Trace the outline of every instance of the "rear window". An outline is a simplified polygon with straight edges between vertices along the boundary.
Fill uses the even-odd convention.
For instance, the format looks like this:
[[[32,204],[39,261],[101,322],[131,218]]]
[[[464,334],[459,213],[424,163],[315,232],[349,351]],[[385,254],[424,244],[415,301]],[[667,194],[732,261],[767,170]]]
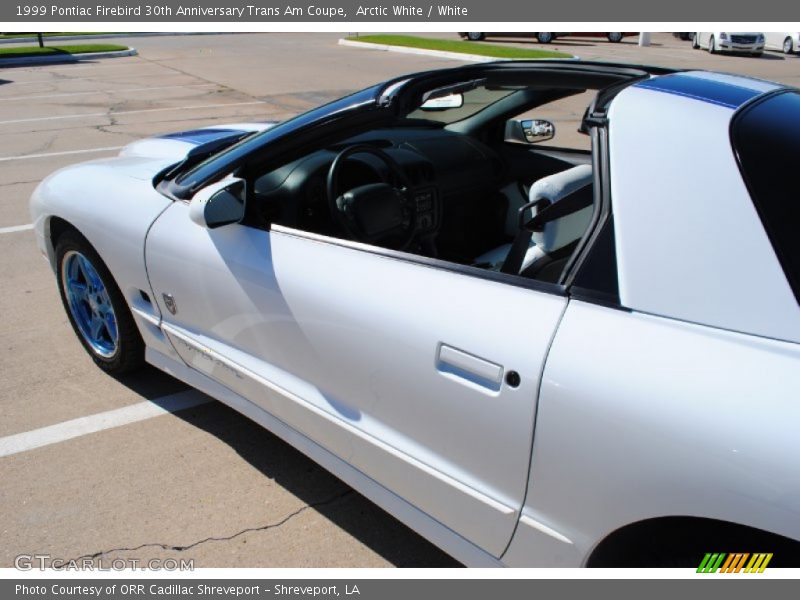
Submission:
[[[733,146],[745,181],[756,208],[798,302],[800,302],[800,167],[800,91],[787,91],[769,97],[743,109],[734,119],[731,132]]]

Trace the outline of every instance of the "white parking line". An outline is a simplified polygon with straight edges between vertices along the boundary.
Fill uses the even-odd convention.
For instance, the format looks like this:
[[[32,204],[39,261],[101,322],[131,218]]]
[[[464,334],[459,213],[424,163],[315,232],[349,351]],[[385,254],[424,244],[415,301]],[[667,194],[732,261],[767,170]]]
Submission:
[[[100,81],[104,82],[109,80],[124,79],[130,80],[156,77],[160,78],[164,76],[164,70],[156,72],[138,74],[127,73],[123,75],[103,75],[84,77],[63,77],[63,73],[60,73],[61,77],[57,79],[52,78],[26,81],[13,81],[14,87],[29,85],[56,85],[60,83],[70,83],[84,81],[91,81],[95,82]],[[198,79],[189,75],[183,76],[194,80]]]
[[[201,84],[176,85],[162,86],[130,88],[125,88],[114,90],[93,90],[77,92],[71,92],[51,94],[45,94],[22,96],[18,96],[0,97],[0,102],[6,101],[25,100],[54,98],[98,94],[109,94],[171,89],[217,87],[217,84],[209,83]]]
[[[176,107],[168,107],[111,112],[93,113],[65,115],[19,119],[0,121],[0,125],[33,122],[57,120],[98,117],[115,117],[120,115],[158,112],[169,111],[178,111],[200,109],[209,109],[227,107],[266,104],[264,101],[247,101],[249,102],[228,103],[201,105],[195,105]]]
[[[118,150],[125,146],[113,146],[111,147],[104,147],[88,149],[64,151],[47,153],[43,153],[4,157],[0,157],[0,162],[12,161],[29,159],[77,154],[91,153],[104,152]]]
[[[31,230],[34,228],[34,224],[28,224],[24,225],[12,226],[0,228],[0,234],[12,233]]]
[[[211,398],[195,390],[186,390],[177,393],[125,407],[67,421],[27,432],[12,435],[0,438],[0,457],[10,456],[37,448],[58,443],[86,435],[190,408],[211,402]]]

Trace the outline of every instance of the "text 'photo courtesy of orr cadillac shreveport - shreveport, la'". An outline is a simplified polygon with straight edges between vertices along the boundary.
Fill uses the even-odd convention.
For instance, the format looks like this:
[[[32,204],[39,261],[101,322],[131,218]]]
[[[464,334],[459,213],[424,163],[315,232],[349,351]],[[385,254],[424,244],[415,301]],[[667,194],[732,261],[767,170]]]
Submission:
[[[800,566],[799,390],[800,379],[800,262],[797,157],[800,150],[800,93],[795,87],[739,75],[585,60],[482,62],[399,75],[290,118],[237,120],[163,132],[126,145],[115,156],[67,166],[43,179],[29,200],[36,242],[52,268],[63,305],[77,338],[101,370],[131,379],[146,362],[225,404],[277,435],[460,562],[480,566],[699,566],[708,554],[762,556],[759,566]],[[580,115],[566,126],[553,115],[580,99]]]

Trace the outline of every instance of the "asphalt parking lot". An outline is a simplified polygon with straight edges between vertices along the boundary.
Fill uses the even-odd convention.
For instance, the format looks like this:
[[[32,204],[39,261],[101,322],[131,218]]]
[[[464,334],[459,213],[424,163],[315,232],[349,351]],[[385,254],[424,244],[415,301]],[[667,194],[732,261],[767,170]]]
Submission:
[[[240,34],[119,39],[138,48],[140,56],[65,64],[0,69],[0,265],[0,414],[0,566],[9,568],[20,554],[47,554],[60,559],[86,557],[150,559],[172,557],[195,559],[195,567],[303,567],[459,566],[454,561],[284,443],[235,412],[151,368],[122,380],[109,377],[96,368],[75,339],[59,300],[52,272],[37,250],[29,226],[28,198],[40,179],[57,169],[79,161],[115,155],[120,147],[141,137],[218,123],[281,119],[397,74],[459,64],[455,61],[337,46],[338,34]],[[692,50],[690,44],[661,33],[650,48],[639,48],[632,37],[619,44],[581,40],[559,40],[550,47],[570,51],[584,58],[732,71],[800,86],[800,58],[768,53],[761,59],[715,55]],[[106,426],[95,432],[73,420],[108,414]],[[151,410],[147,406],[192,406],[176,412]],[[492,42],[531,45],[523,39]],[[124,417],[139,411],[149,418]]]

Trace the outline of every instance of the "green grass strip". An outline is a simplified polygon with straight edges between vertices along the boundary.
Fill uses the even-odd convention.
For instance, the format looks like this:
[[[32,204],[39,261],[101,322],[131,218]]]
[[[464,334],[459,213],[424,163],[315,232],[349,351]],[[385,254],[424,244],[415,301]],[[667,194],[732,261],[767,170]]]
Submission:
[[[353,41],[450,52],[477,55],[502,59],[531,59],[554,58],[572,58],[570,54],[554,51],[534,49],[527,49],[509,45],[505,46],[466,41],[388,34],[386,35],[375,35],[353,36],[346,38]]]
[[[0,47],[0,58],[17,58],[47,56],[64,56],[87,53],[120,51],[127,50],[127,46],[112,44],[83,44],[81,45],[71,45],[45,46],[43,49],[36,46],[12,47],[8,48]]]
[[[113,32],[47,32],[41,34],[44,38],[60,36],[84,36],[105,35],[116,34]],[[32,37],[34,38],[38,35],[35,33],[6,33],[0,34],[0,39],[15,39],[22,38],[27,39]]]

